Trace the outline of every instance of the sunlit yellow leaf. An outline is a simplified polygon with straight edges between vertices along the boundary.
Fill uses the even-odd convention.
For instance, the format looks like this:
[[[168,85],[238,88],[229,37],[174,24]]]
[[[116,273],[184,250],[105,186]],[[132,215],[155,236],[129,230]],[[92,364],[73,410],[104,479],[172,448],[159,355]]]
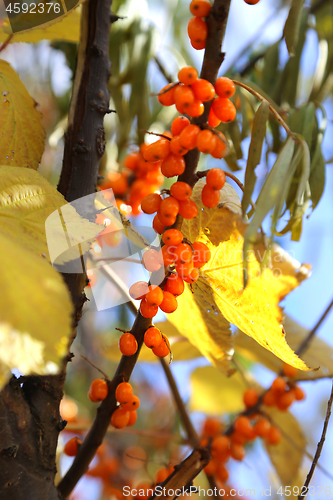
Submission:
[[[11,368],[17,368],[24,373],[54,373],[67,351],[69,337],[71,333],[72,311],[72,305],[69,292],[60,274],[42,257],[36,255],[25,247],[23,241],[21,245],[0,233],[1,258],[0,263],[1,285],[2,293],[0,305],[0,378],[9,377]]]
[[[222,415],[226,413],[237,412],[244,410],[243,394],[247,387],[243,379],[239,373],[236,373],[230,377],[224,375],[216,368],[211,366],[199,367],[191,373],[191,391],[190,406],[192,411],[200,411],[209,414],[218,415]]]
[[[12,240],[31,250],[37,255],[44,254],[49,261],[49,257],[45,231],[45,222],[48,216],[61,207],[64,207],[62,211],[65,215],[66,228],[73,240],[87,240],[94,237],[101,228],[81,218],[72,206],[67,203],[62,195],[44,178],[37,171],[15,167],[0,166],[0,229],[2,233]],[[57,254],[61,253],[59,249],[63,240],[67,241],[59,218],[56,212],[52,229],[55,236],[52,240],[56,246],[54,250]],[[67,261],[77,257],[78,247],[74,245],[63,257]],[[89,244],[83,247],[83,251],[88,249]],[[64,249],[68,249],[68,242]]]
[[[270,418],[273,424],[277,426],[281,430],[282,436],[281,442],[276,445],[265,444],[270,458],[283,485],[288,486],[292,485],[300,468],[306,447],[307,442],[303,432],[296,418],[290,412],[282,412],[277,409],[265,408],[265,412]]]
[[[295,378],[296,380],[301,379],[319,379],[325,377],[333,377],[333,348],[323,340],[315,336],[312,340],[307,349],[302,355],[302,358],[307,365],[315,368],[319,367],[319,370],[305,372],[300,370]],[[261,363],[278,374],[282,370],[283,364],[277,357],[262,347],[252,339],[241,332],[236,337],[235,350],[240,352],[243,356],[252,361]],[[283,321],[288,343],[293,350],[296,351],[308,335],[309,331],[291,318],[287,316]]]
[[[11,39],[11,43],[19,42],[36,43],[44,39],[55,41],[58,40],[76,43],[79,41],[80,31],[80,19],[81,9],[77,8],[72,10],[66,15],[62,15],[42,26],[37,26],[25,31],[15,33],[13,38]],[[12,32],[9,22],[5,21],[3,26],[0,29],[0,41],[4,42]],[[34,15],[31,13],[30,17]]]
[[[228,187],[221,190],[220,205],[215,208],[203,208],[201,200],[201,191],[205,182],[201,180],[195,186],[192,197],[199,208],[199,215],[194,219],[185,221],[182,228],[183,234],[192,242],[198,240],[207,244],[211,251],[211,259],[201,270],[201,275],[199,279],[193,286],[196,299],[201,309],[205,311],[205,318],[214,316],[216,312],[225,318],[225,325],[229,322],[237,326],[244,332],[284,361],[302,370],[308,369],[304,362],[298,358],[286,342],[282,324],[282,315],[278,304],[281,298],[281,286],[279,286],[279,277],[274,276],[273,269],[267,268],[260,274],[260,264],[251,250],[248,255],[249,283],[244,291],[243,286],[243,237],[244,225],[240,214],[241,210],[239,199],[235,199],[235,194],[230,194],[232,188]],[[183,311],[185,328],[188,332],[182,330],[182,334],[191,338],[190,323],[191,313],[186,306]],[[286,277],[283,286],[283,296],[299,284],[295,277]],[[217,349],[210,340],[205,349],[215,356]],[[203,352],[195,337],[194,343]],[[220,338],[217,332],[215,338]],[[171,318],[176,317],[174,312]]]
[[[44,148],[45,133],[41,121],[41,115],[36,109],[36,104],[27,91],[24,85],[17,74],[7,62],[0,60],[0,129],[1,133],[0,150],[0,164],[4,165],[24,167],[37,170]]]

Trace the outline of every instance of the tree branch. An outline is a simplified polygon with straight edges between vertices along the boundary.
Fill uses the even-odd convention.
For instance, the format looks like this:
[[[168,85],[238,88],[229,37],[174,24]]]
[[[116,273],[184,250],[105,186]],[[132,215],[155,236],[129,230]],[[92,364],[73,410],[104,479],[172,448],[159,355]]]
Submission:
[[[325,440],[326,434],[331,413],[333,398],[333,383],[332,386],[330,397],[328,401],[327,409],[321,437],[318,443],[316,452],[308,474],[305,481],[304,485],[302,488],[302,493],[298,496],[298,500],[302,500],[307,494],[309,484],[311,480],[318,461],[320,457],[321,453]],[[303,489],[307,492],[303,494]]]
[[[297,348],[296,354],[299,356],[307,349],[309,345],[322,323],[323,322],[333,306],[333,298],[332,300],[319,319],[308,335],[304,340],[298,349]]]

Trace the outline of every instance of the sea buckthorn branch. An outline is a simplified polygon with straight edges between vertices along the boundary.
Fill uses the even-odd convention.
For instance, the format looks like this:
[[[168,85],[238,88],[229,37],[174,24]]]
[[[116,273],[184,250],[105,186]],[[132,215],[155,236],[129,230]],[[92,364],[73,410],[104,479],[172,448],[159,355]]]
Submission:
[[[295,353],[299,356],[309,347],[309,345],[322,323],[326,318],[333,306],[333,298],[332,300],[319,319],[315,325],[304,340]]]
[[[286,123],[281,116],[267,99],[266,99],[259,93],[253,89],[249,86],[243,83],[236,80],[233,80],[234,84],[241,87],[245,89],[258,99],[260,101],[266,101],[268,104],[270,110],[280,124],[286,131],[289,136],[297,143],[299,143],[300,142],[299,137],[292,132]]]
[[[331,415],[333,399],[333,383],[332,386],[331,393],[328,401],[326,414],[322,432],[320,440],[318,443],[315,455],[308,474],[305,481],[301,491],[303,492],[303,488],[307,491],[307,489],[311,480],[321,454],[323,446],[325,441],[328,425]],[[298,500],[302,500],[308,494],[306,493],[301,493],[298,498]]]

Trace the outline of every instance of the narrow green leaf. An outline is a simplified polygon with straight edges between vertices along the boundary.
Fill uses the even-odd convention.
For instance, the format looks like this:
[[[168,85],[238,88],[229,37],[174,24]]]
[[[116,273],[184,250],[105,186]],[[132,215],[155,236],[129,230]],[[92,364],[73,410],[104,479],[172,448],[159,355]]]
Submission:
[[[268,48],[264,58],[264,67],[262,71],[261,78],[262,78],[261,83],[262,89],[266,92],[271,95],[276,83],[279,71],[278,69],[279,65],[279,48],[280,42],[278,41],[272,45]]]
[[[256,180],[255,168],[260,162],[263,142],[266,134],[266,127],[269,114],[269,106],[267,101],[263,101],[260,105],[254,117],[252,128],[251,140],[248,157],[245,175],[245,180],[244,193],[242,201],[242,210],[244,215],[250,203]]]
[[[248,252],[252,249],[254,244],[256,241],[257,233],[261,224],[268,213],[276,204],[280,200],[281,194],[284,188],[285,180],[289,170],[294,150],[294,141],[290,136],[278,156],[276,161],[271,170],[259,195],[256,205],[256,210],[252,220],[246,230],[244,235],[243,258],[244,280],[244,287],[247,283],[247,277],[248,265],[247,260]]]
[[[325,164],[320,145],[320,149],[319,154],[315,156],[311,164],[310,168],[311,172],[309,181],[310,185],[312,205],[312,209],[314,210],[318,204],[324,191],[326,175]]]
[[[304,0],[292,0],[292,4],[290,9],[289,14],[284,27],[283,34],[284,35],[288,51],[290,56],[295,56],[295,47],[297,43],[299,35],[302,7],[303,9]]]
[[[227,130],[229,134],[233,144],[236,155],[237,160],[242,159],[243,157],[243,153],[241,145],[241,141],[242,141],[238,123],[236,120],[235,120],[228,124]]]

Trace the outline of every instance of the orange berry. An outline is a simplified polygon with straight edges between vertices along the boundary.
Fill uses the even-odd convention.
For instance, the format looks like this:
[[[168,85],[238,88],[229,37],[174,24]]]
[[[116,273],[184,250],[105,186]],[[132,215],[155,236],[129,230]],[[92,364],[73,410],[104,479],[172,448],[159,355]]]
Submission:
[[[190,275],[193,269],[193,263],[191,260],[190,262],[184,263],[177,262],[176,261],[175,268],[180,277],[184,280]]]
[[[232,458],[239,461],[243,460],[243,459],[245,455],[245,451],[242,445],[232,443],[230,449],[230,454]]]
[[[138,409],[140,405],[140,401],[138,397],[134,395],[133,395],[131,399],[128,401],[124,403],[122,403],[122,409],[124,409],[126,411],[130,412],[134,411]]]
[[[115,392],[115,396],[116,400],[120,403],[125,403],[131,400],[131,399],[133,395],[133,390],[131,384],[127,382],[121,382],[116,388]]]
[[[222,435],[213,439],[211,447],[211,452],[212,456],[218,458],[219,455],[224,455],[229,453],[230,447],[230,439],[228,436]]]
[[[193,103],[186,108],[186,112],[189,116],[193,117],[197,117],[202,115],[204,112],[204,106],[202,102],[200,100],[196,99],[195,99]]]
[[[223,133],[219,133],[218,136],[215,148],[211,153],[211,155],[215,158],[220,159],[224,157],[227,154],[228,150],[228,143],[226,138]]]
[[[286,411],[291,405],[294,401],[295,400],[295,396],[294,391],[290,390],[278,396],[277,402],[277,406],[280,411]]]
[[[178,80],[182,83],[186,85],[190,85],[194,83],[198,78],[198,72],[194,67],[189,66],[182,68],[178,73]]]
[[[202,428],[202,433],[204,436],[213,437],[217,436],[217,435],[221,434],[222,430],[222,424],[220,420],[216,418],[212,417],[207,417],[204,423],[203,430]]]
[[[120,337],[119,342],[119,348],[121,352],[124,356],[130,356],[135,354],[138,348],[138,345],[136,340],[134,336],[130,333],[125,333]]]
[[[211,3],[207,0],[192,0],[190,4],[190,9],[191,13],[195,16],[202,17],[207,17],[211,9]]]
[[[235,85],[232,80],[226,77],[221,77],[216,80],[215,84],[215,88],[216,94],[220,97],[224,98],[228,98],[232,97],[235,92]]]
[[[194,248],[193,263],[194,267],[199,268],[201,267],[209,261],[211,257],[211,252],[206,244],[205,244],[201,242],[195,242],[192,244],[193,250]]]
[[[183,218],[187,219],[191,219],[197,216],[198,212],[198,210],[197,206],[194,201],[190,199],[185,199],[187,200],[179,201],[179,213]]]
[[[253,388],[249,388],[244,392],[243,399],[244,403],[248,409],[249,408],[252,407],[256,405],[259,399],[259,395],[257,390]]]
[[[163,335],[162,336],[162,342],[156,347],[152,349],[152,351],[156,356],[161,357],[165,357],[170,354],[170,344],[167,338]]]
[[[216,98],[215,98],[212,104],[212,108],[216,116],[224,123],[226,123],[234,120],[236,116],[236,109],[232,102],[228,99],[226,98],[218,97]]]
[[[143,155],[146,161],[151,162],[161,161],[162,160],[168,156],[170,152],[170,141],[167,139],[161,138],[161,139],[149,145],[145,150]]]
[[[177,116],[173,121],[171,125],[171,132],[173,136],[175,136],[179,135],[186,126],[190,124],[190,120],[187,117],[183,116]]]
[[[295,400],[300,401],[304,399],[305,399],[305,394],[303,390],[298,386],[295,386],[293,389],[294,394],[295,396]]]
[[[208,31],[207,22],[200,17],[194,17],[189,20],[187,28],[187,32],[189,37],[191,41],[193,40],[194,42],[199,43],[205,41],[207,37]]]
[[[206,44],[206,39],[205,39],[201,41],[197,41],[190,39],[190,42],[192,46],[195,50],[201,50],[205,48]]]
[[[127,192],[128,188],[128,174],[126,173],[109,172],[107,175],[103,185],[100,185],[101,189],[112,189],[114,194],[119,196],[123,195]]]
[[[212,458],[204,468],[204,470],[207,476],[214,476],[216,472],[217,468],[217,462],[213,459]]]
[[[167,313],[171,313],[175,311],[177,309],[178,305],[176,298],[171,293],[167,291],[163,291],[163,300],[159,307],[163,312]]]
[[[203,102],[207,102],[211,100],[215,97],[215,89],[213,85],[208,81],[204,79],[197,79],[192,86],[192,89],[194,94],[196,98]]]
[[[145,301],[150,305],[155,306],[159,306],[163,299],[163,293],[162,289],[158,286],[152,285],[153,286],[149,286],[149,291],[146,295],[145,297]]]
[[[260,0],[244,0],[246,4],[247,3],[249,5],[254,5],[258,3],[259,3]]]
[[[220,196],[220,191],[218,191],[211,189],[207,184],[203,187],[201,195],[202,202],[205,207],[211,208],[215,207],[219,204]]]
[[[152,193],[148,195],[141,201],[141,208],[144,213],[148,214],[152,214],[158,211],[162,199],[160,195],[156,193]]]
[[[144,337],[144,342],[147,347],[151,349],[152,349],[158,346],[162,341],[162,335],[160,331],[155,327],[151,327],[145,332]]]
[[[184,281],[187,283],[195,283],[199,278],[199,272],[197,268],[193,268],[188,275],[189,276],[184,277]]]
[[[189,150],[194,149],[196,146],[196,142],[197,136],[200,132],[200,128],[196,125],[190,124],[184,128],[180,134],[180,144],[185,148]]]
[[[214,133],[209,130],[201,130],[198,135],[197,137],[196,146],[199,151],[205,154],[210,154],[214,149],[216,145],[217,137]]]
[[[222,189],[225,183],[225,173],[221,170],[218,168],[212,168],[207,174],[206,179],[206,183],[209,188],[214,190],[218,190],[218,191]]]
[[[228,480],[229,476],[229,474],[226,468],[222,463],[218,464],[215,475],[216,475],[217,479],[223,483],[224,482]]]
[[[181,295],[184,291],[185,285],[184,287],[184,282],[182,278],[176,274],[171,274],[167,279],[166,284],[164,288],[164,291],[168,291],[176,297]]]
[[[176,257],[173,251],[173,246],[172,246],[164,245],[161,250],[162,254],[163,261],[164,263],[164,267],[166,267],[166,268],[172,265],[175,261]]]
[[[158,99],[161,104],[165,106],[170,106],[175,104],[174,93],[176,86],[172,83],[171,83],[163,87],[158,96]]]
[[[153,222],[152,226],[156,233],[159,234],[163,234],[165,227],[160,221],[157,214],[156,214],[153,220]]]
[[[105,399],[108,393],[108,386],[105,380],[101,379],[95,379],[91,384],[89,389],[88,394],[89,399],[93,402],[100,402]]]
[[[127,424],[128,428],[130,426],[132,426],[136,423],[137,419],[137,413],[134,409],[134,411],[130,411],[129,414],[129,420]]]
[[[138,152],[133,152],[126,155],[123,161],[124,166],[130,170],[136,170],[138,166],[140,155],[140,153]]]
[[[170,153],[167,158],[166,158],[162,161],[161,168],[162,173],[167,177],[179,176],[180,175],[184,172],[185,168],[185,161],[183,157],[181,156]],[[185,147],[183,144],[181,146]]]
[[[271,389],[267,391],[263,397],[263,403],[267,406],[271,407],[275,406],[277,402],[277,398],[275,393],[271,390]]]
[[[243,415],[237,418],[234,423],[234,427],[235,431],[236,432],[248,438],[251,438],[253,433],[253,427],[249,418]]]
[[[282,394],[286,391],[287,387],[287,384],[284,378],[279,376],[273,382],[271,386],[271,390],[277,395],[281,395]]]
[[[160,259],[159,253],[155,250],[151,249],[144,251],[142,258],[143,264],[145,268],[146,269],[150,272],[154,272],[159,270],[162,266]]]
[[[248,439],[244,436],[243,435],[238,433],[234,431],[230,436],[232,443],[243,445],[242,446],[247,443]]]
[[[296,376],[298,371],[298,369],[286,363],[284,363],[283,368],[283,372],[286,377],[292,378]]]
[[[171,196],[168,197],[162,200],[158,213],[160,220],[164,221],[165,220],[169,220],[170,218],[170,223],[166,224],[167,226],[172,225],[171,219],[174,219],[177,215],[179,211],[179,204],[178,200],[177,200]]]
[[[214,128],[218,126],[221,122],[221,120],[217,118],[212,108],[210,108],[208,120],[208,124],[209,126]]]
[[[111,417],[111,425],[116,428],[123,428],[127,426],[128,424],[130,415],[128,411],[123,409],[124,408],[118,407],[113,413]]]
[[[158,311],[158,306],[154,306],[149,304],[144,300],[142,300],[140,304],[140,312],[143,317],[148,318],[150,318],[155,317]]]
[[[186,108],[194,102],[195,97],[193,92],[190,86],[180,84],[182,85],[177,86],[174,94],[176,107],[179,112],[183,112],[177,108],[179,107],[186,110]]]
[[[170,472],[168,468],[161,468],[157,473],[155,477],[155,483],[157,484],[163,482],[169,477],[170,473]]]
[[[71,457],[76,456],[79,447],[82,443],[82,442],[78,437],[74,437],[67,441],[67,442],[64,447],[64,452],[66,455]]]
[[[178,200],[182,201],[187,199],[190,198],[190,197],[192,193],[192,189],[190,185],[185,182],[180,181],[176,181],[170,188],[170,192],[172,196]]]
[[[170,152],[177,156],[184,156],[188,151],[187,149],[183,147],[180,143],[180,137],[178,136],[176,136],[172,138],[170,142]]]
[[[142,281],[141,281],[134,283],[129,289],[129,295],[133,298],[137,300],[139,300],[143,299],[148,292],[149,288],[147,283]]]
[[[262,437],[266,437],[271,426],[269,421],[266,418],[262,417],[258,419],[254,426],[254,430],[257,436]]]
[[[191,246],[186,243],[180,243],[177,247],[174,252],[176,256],[176,262],[182,263],[186,263],[191,261],[193,256],[193,252]]]
[[[158,214],[159,218],[162,224],[164,224],[165,227],[169,227],[173,225],[176,221],[176,215],[174,216],[164,216],[163,214],[159,213]]]
[[[164,232],[164,233],[162,237],[162,241],[166,244],[164,245],[173,246],[177,246],[182,242],[183,238],[183,234],[179,230],[175,229],[169,229]]]
[[[281,440],[281,433],[279,429],[277,427],[271,426],[271,427],[268,432],[266,438],[269,444],[278,444]]]

